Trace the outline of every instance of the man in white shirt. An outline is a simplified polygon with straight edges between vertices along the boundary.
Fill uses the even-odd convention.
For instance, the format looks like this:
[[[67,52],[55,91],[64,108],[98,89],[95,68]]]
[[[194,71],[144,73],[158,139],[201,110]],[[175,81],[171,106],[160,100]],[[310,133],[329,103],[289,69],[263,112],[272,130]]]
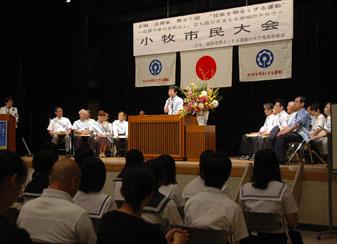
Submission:
[[[225,194],[221,190],[230,175],[232,164],[228,156],[222,155],[218,155],[215,157],[208,157],[203,171],[205,184],[205,188],[203,191],[192,197],[186,202],[184,210],[185,214],[185,226],[204,229],[209,229],[226,230],[234,235],[235,243],[240,243],[240,240],[248,237],[248,233],[243,214],[239,206]]]
[[[63,117],[63,110],[60,106],[55,108],[55,113],[56,117],[53,119],[51,119],[49,125],[47,129],[49,133],[52,137],[52,143],[53,143],[57,145],[59,140],[63,138],[65,139],[66,154],[70,154],[70,135],[72,127],[72,125],[69,119],[65,117]]]
[[[266,117],[265,121],[263,125],[259,130],[258,132],[254,132],[247,134],[243,135],[242,138],[240,148],[240,152],[242,156],[241,158],[246,160],[251,159],[253,159],[255,154],[258,150],[257,146],[259,142],[258,138],[261,137],[268,137],[271,131],[275,126],[275,116],[273,112],[273,104],[271,103],[265,103],[263,106],[265,115]]]
[[[76,194],[80,184],[81,174],[79,167],[73,160],[67,159],[63,159],[56,162],[53,167],[50,182],[49,188],[44,190],[41,197],[32,200],[23,205],[17,221],[18,225],[27,230],[34,242],[51,243],[85,243],[92,244],[96,243],[96,236],[93,225],[86,210],[73,203],[72,197]]]
[[[310,107],[312,118],[311,126],[310,137],[311,137],[318,134],[321,130],[322,127],[324,126],[326,118],[325,117],[321,112],[320,114],[320,105],[317,103],[313,103]]]
[[[169,87],[168,93],[169,97],[166,101],[164,108],[164,113],[166,113],[169,115],[176,115],[180,113],[180,112],[183,108],[183,99],[178,96],[177,95],[178,89],[176,86],[172,85]]]
[[[315,142],[318,151],[321,155],[326,157],[328,154],[328,136],[331,132],[331,103],[327,103],[324,109],[324,113],[327,117],[323,126],[323,129],[319,127],[315,134],[312,135],[311,138]]]
[[[282,130],[283,130],[293,125],[296,114],[297,114],[295,106],[295,102],[293,101],[289,101],[287,107],[288,118],[287,119],[287,126],[282,128],[279,129]]]
[[[273,109],[274,115],[275,115],[275,119],[274,123],[276,127],[277,125],[280,129],[286,127],[287,125],[289,115],[288,114],[285,110],[285,108],[284,103],[282,99],[277,99],[275,102]]]
[[[113,137],[113,141],[116,146],[117,154],[117,156],[121,156],[124,157],[128,147],[128,123],[126,120],[126,114],[122,111],[118,113],[118,120],[115,120],[112,124]]]
[[[9,114],[15,117],[16,121],[17,124],[19,120],[19,118],[18,109],[15,107],[13,107],[14,102],[12,97],[6,97],[5,100],[5,106],[0,108],[0,114]]]
[[[79,112],[79,120],[75,121],[73,124],[72,128],[74,132],[74,146],[75,150],[79,148],[82,143],[87,142],[90,146],[93,150],[94,149],[93,142],[93,133],[92,124],[88,118],[88,111],[82,108]]]

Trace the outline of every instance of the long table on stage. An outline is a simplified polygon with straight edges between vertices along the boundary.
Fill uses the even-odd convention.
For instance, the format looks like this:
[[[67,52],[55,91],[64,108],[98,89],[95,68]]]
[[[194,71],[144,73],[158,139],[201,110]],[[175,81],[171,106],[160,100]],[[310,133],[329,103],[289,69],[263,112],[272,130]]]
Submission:
[[[184,160],[186,157],[186,126],[191,125],[197,125],[196,117],[192,116],[188,116],[182,117],[178,115],[141,115],[139,116],[129,116],[128,119],[129,124],[128,143],[128,149],[137,149],[143,152],[145,158],[153,158],[163,154],[169,154],[177,160]]]

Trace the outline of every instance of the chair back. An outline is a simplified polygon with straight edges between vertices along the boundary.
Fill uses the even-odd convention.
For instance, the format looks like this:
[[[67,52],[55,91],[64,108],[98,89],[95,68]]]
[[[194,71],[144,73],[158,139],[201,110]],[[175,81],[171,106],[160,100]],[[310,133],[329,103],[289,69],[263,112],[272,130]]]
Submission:
[[[278,214],[266,213],[246,212],[244,212],[245,222],[246,220],[247,229],[251,232],[268,232],[279,231],[280,229],[284,229],[284,223],[283,218],[282,216]]]
[[[187,244],[217,244],[234,243],[232,237],[232,235],[226,230],[203,229],[196,228],[189,228],[188,230],[189,234],[189,238],[188,239]]]

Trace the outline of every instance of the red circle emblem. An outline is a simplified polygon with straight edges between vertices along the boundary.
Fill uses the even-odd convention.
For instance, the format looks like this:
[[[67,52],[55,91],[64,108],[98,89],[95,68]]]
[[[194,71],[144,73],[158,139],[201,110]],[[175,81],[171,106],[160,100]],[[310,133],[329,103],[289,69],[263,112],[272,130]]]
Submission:
[[[215,75],[216,71],[216,63],[214,59],[210,56],[203,56],[197,61],[196,66],[196,73],[198,77],[202,80],[209,80]]]

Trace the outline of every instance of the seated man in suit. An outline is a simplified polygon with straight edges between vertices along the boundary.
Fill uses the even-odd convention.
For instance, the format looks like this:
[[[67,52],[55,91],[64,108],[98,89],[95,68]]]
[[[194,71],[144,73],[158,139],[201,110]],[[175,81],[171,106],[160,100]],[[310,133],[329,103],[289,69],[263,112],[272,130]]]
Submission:
[[[65,117],[63,117],[63,109],[59,106],[55,108],[55,113],[56,117],[53,119],[51,119],[49,125],[47,129],[52,138],[52,143],[56,144],[57,145],[60,139],[64,138],[65,142],[66,152],[66,154],[70,154],[70,137],[72,126],[72,125],[69,119]]]
[[[260,129],[258,132],[255,132],[243,135],[242,138],[240,148],[240,150],[242,157],[240,158],[248,160],[249,159],[254,158],[254,155],[258,150],[257,146],[256,148],[258,137],[267,137],[275,126],[275,116],[273,112],[273,104],[271,103],[265,103],[263,106],[266,117],[264,124]]]
[[[274,149],[278,157],[280,163],[284,163],[286,159],[285,160],[285,156],[286,144],[290,142],[300,142],[304,140],[309,142],[309,135],[311,124],[311,117],[305,108],[306,102],[306,98],[302,96],[298,96],[295,100],[295,108],[297,112],[292,125],[283,130],[279,131],[277,135],[275,144]]]

